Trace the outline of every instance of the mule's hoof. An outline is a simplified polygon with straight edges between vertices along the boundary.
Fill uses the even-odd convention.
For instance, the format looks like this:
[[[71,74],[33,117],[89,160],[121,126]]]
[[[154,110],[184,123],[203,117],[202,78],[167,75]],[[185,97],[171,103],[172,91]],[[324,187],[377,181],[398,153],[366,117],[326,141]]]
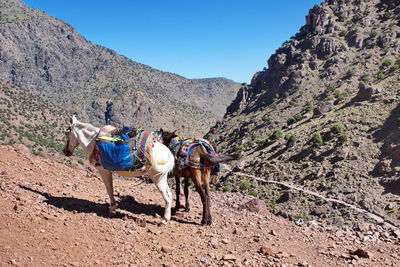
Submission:
[[[164,219],[162,219],[159,224],[161,226],[167,225],[168,223],[168,221]]]
[[[212,220],[211,219],[205,220],[203,219],[201,222],[201,223],[203,226],[206,225],[211,225],[212,224]]]
[[[188,207],[184,209],[185,212],[189,212],[190,211],[190,207],[189,209]]]
[[[113,217],[116,216],[117,213],[116,210],[111,211],[110,209],[109,214],[109,216]]]
[[[116,208],[117,210],[117,205],[111,205],[109,209],[109,216],[114,217],[117,213]]]

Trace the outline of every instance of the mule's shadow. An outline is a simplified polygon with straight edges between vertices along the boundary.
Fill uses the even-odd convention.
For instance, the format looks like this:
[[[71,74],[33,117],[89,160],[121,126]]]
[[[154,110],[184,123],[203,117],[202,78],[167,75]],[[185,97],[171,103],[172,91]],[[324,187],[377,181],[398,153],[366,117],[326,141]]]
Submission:
[[[105,203],[101,204],[88,200],[71,197],[62,197],[52,196],[48,193],[39,191],[25,186],[20,186],[20,188],[42,196],[46,198],[44,202],[55,207],[71,212],[84,213],[93,213],[100,217],[111,218],[127,218],[138,222],[139,217],[129,215],[117,211],[116,215],[110,216],[108,211],[109,205]],[[153,204],[145,204],[137,202],[133,197],[128,195],[126,196],[119,195],[118,209],[123,210],[136,215],[145,215],[155,217],[157,214],[162,215],[164,211],[163,207]],[[181,223],[194,224],[198,223],[184,221],[173,218],[171,219]],[[148,221],[147,221],[147,223],[153,223]]]

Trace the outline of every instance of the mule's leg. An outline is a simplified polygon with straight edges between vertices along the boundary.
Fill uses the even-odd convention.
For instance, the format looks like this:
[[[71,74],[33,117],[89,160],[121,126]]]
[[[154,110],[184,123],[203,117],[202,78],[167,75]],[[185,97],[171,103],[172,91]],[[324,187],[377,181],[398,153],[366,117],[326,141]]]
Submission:
[[[110,203],[109,212],[110,216],[114,216],[116,213],[117,206],[116,201],[113,194],[113,187],[112,172],[102,169],[100,169],[98,170],[101,177],[105,186],[110,199]]]
[[[180,177],[177,175],[175,175],[176,189],[176,202],[175,209],[177,212],[180,208]]]
[[[202,181],[202,174],[200,169],[197,169],[191,168],[192,175],[192,179],[194,183],[196,190],[199,194],[200,195],[203,206],[203,215],[201,223],[203,225],[210,225],[211,223],[209,216],[209,208],[207,208],[209,202],[204,189],[203,190]]]
[[[184,184],[185,203],[185,211],[188,212],[190,211],[189,196],[189,178],[185,177]]]
[[[210,202],[210,169],[204,169],[201,171],[202,179],[202,185],[205,193],[206,203],[206,207],[204,216],[205,224],[210,225],[212,224],[212,219],[211,215]]]
[[[165,201],[165,203],[164,220],[161,222],[165,223],[171,219],[171,215],[172,197],[172,193],[167,182],[168,174],[164,174],[156,173],[155,171],[151,171],[150,174],[151,178],[156,185],[156,186],[161,193]]]

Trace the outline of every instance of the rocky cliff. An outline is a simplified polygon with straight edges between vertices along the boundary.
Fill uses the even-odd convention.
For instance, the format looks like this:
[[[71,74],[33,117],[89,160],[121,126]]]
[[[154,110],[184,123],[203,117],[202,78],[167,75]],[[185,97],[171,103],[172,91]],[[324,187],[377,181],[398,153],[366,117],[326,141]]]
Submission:
[[[265,180],[286,181],[310,190],[320,192],[324,195],[345,201],[381,215],[388,220],[399,221],[400,167],[400,140],[399,136],[400,116],[400,56],[400,1],[328,0],[321,4],[314,6],[306,17],[306,23],[295,36],[283,44],[268,60],[268,67],[255,74],[250,84],[241,88],[236,98],[228,108],[223,120],[210,130],[207,137],[217,144],[220,150],[242,155],[234,169],[252,174]],[[315,218],[323,218],[332,223],[354,222],[356,216],[342,206],[329,203],[288,188],[253,180],[237,175],[228,175],[220,188],[226,191],[243,191],[266,199],[272,210],[292,219],[309,220]]]
[[[239,85],[227,79],[201,80],[190,80],[175,74],[160,71],[138,63],[118,54],[114,51],[91,43],[75,31],[73,27],[40,11],[29,8],[18,0],[0,0],[0,78],[19,87],[35,91],[66,109],[77,112],[82,119],[99,125],[104,124],[106,111],[109,121],[116,125],[133,125],[148,128],[164,127],[171,129],[175,128],[186,134],[195,134],[200,135],[208,130],[210,125],[223,116],[226,107],[236,95]]]

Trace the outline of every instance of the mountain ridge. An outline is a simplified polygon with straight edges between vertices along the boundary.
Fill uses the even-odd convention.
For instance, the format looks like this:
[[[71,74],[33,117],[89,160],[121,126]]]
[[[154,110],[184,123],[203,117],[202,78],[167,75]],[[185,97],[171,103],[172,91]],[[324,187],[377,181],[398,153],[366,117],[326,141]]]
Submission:
[[[398,209],[400,152],[399,127],[399,111],[400,59],[398,55],[400,48],[400,1],[346,1],[328,0],[321,4],[314,6],[306,17],[306,23],[299,32],[281,46],[268,60],[268,67],[254,75],[251,84],[241,87],[236,98],[228,108],[224,118],[215,125],[206,136],[223,152],[239,154],[241,159],[233,166],[236,170],[277,180],[297,183],[307,188],[375,212],[390,220],[399,222],[400,216]],[[328,223],[345,223],[354,224],[363,220],[340,205],[333,205],[275,185],[267,185],[232,174],[226,174],[220,189],[227,191],[240,191],[258,196],[266,200],[271,210],[293,220],[323,219]]]
[[[205,133],[210,125],[223,115],[225,108],[234,97],[239,85],[228,80],[221,81],[222,89],[217,86],[215,94],[214,88],[195,80],[190,80],[178,75],[160,71],[134,61],[107,48],[93,44],[75,31],[73,27],[40,11],[27,7],[21,2],[17,0],[10,2],[2,0],[1,5],[4,19],[0,21],[0,39],[2,40],[0,48],[0,78],[17,86],[38,91],[44,96],[73,111],[80,111],[82,118],[98,124],[104,123],[104,114],[108,102],[113,102],[113,116],[110,121],[118,125],[137,123],[142,127],[151,128],[171,126],[180,129],[184,134]]]

